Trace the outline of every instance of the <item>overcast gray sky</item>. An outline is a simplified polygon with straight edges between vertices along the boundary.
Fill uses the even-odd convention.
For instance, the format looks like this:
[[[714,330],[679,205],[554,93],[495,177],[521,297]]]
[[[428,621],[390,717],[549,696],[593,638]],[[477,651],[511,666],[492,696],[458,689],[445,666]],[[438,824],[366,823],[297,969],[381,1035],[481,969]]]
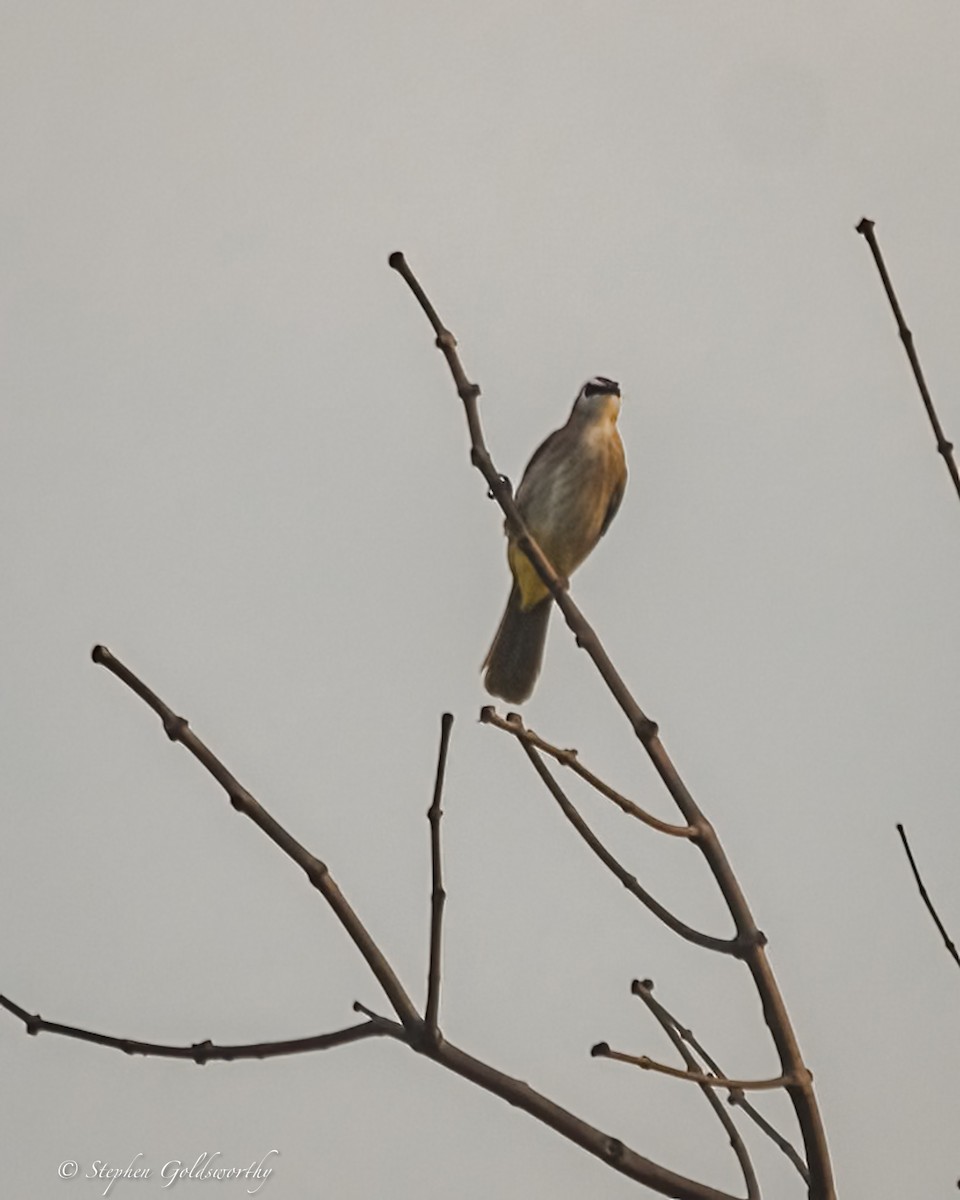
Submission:
[[[443,1021],[448,1037],[669,1166],[737,1191],[737,1168],[719,1127],[695,1089],[587,1056],[595,1040],[667,1059],[671,1051],[628,988],[645,975],[733,1075],[774,1075],[776,1060],[744,968],[682,944],[639,908],[578,842],[514,745],[475,719],[485,699],[478,670],[509,589],[500,518],[468,460],[463,414],[423,317],[386,259],[402,248],[460,341],[498,467],[514,478],[593,373],[620,379],[630,480],[620,515],[573,589],[721,837],[753,904],[816,1082],[842,1194],[879,1200],[953,1195],[960,1170],[960,981],[912,887],[893,826],[904,820],[943,914],[960,936],[957,698],[960,518],[857,220],[873,217],[948,432],[960,440],[957,216],[960,194],[956,4],[689,2],[283,3],[35,0],[3,3],[0,72],[4,574],[0,899],[6,917],[0,991],[52,1020],[171,1043],[287,1038],[349,1025],[355,998],[386,1010],[376,985],[318,897],[129,692],[88,659],[101,640],[170,701],[289,830],[323,858],[417,1000],[425,993],[429,799],[442,710],[456,713],[444,817],[448,912]],[[0,1013],[4,1191],[41,1200],[92,1200],[103,1187],[57,1179],[58,1163],[143,1160],[156,1175],[111,1191],[122,1200],[160,1196],[160,1166],[218,1150],[229,1166],[279,1151],[263,1197],[625,1197],[639,1190],[524,1115],[393,1044],[369,1043],[296,1059],[193,1067],[24,1032]],[[662,816],[672,808],[588,661],[555,619],[529,722]],[[658,838],[572,789],[643,884],[694,924],[725,933],[724,911],[695,851]],[[800,1196],[801,1185],[773,1148],[749,1134],[770,1197]],[[793,1131],[789,1104],[772,1096],[764,1106]],[[245,1195],[242,1184],[219,1183],[218,1200]]]

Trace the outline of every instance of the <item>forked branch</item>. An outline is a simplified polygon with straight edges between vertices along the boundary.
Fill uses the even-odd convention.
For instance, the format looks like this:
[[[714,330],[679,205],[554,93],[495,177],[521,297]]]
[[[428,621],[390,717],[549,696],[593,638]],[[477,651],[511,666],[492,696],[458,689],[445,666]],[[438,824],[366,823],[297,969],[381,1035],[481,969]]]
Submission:
[[[731,1117],[716,1094],[705,1082],[700,1082],[701,1092],[725,1130],[742,1170],[749,1200],[758,1200],[760,1192],[753,1165],[745,1145]],[[697,1061],[682,1039],[669,1015],[654,1001],[648,1007],[671,1041],[691,1073],[702,1072]],[[652,982],[643,998],[652,1000]]]
[[[736,1200],[732,1195],[672,1171],[634,1151],[618,1139],[585,1122],[524,1083],[471,1056],[439,1035],[438,1028],[432,1034],[406,995],[384,955],[333,882],[328,869],[287,833],[190,729],[187,721],[178,715],[104,646],[94,648],[93,658],[134,691],[159,716],[169,737],[185,746],[226,791],[234,807],[247,815],[305,871],[310,880],[326,899],[367,962],[400,1020],[395,1022],[358,1003],[353,1008],[367,1016],[369,1023],[322,1037],[348,1041],[379,1035],[389,1036],[533,1116],[620,1173],[659,1194],[686,1200]],[[428,976],[428,994],[432,989],[434,1011],[439,1005],[439,957],[443,890],[439,872],[435,870],[431,917],[431,966]],[[450,722],[444,718],[431,818],[432,862],[439,864],[439,807]],[[42,1028],[119,1048],[151,1046],[42,1022]],[[6,1007],[23,1020],[29,1032],[38,1032],[40,1020],[8,1002]],[[197,1048],[171,1048],[174,1057],[198,1059]],[[317,1039],[303,1039],[301,1049],[323,1048],[312,1044]],[[216,1056],[201,1050],[206,1057]]]
[[[653,996],[653,981],[647,980],[633,980],[631,992],[640,998],[677,1047],[690,1070],[697,1070],[697,1062],[690,1050],[696,1054],[715,1077],[723,1077],[723,1073],[716,1061],[705,1049],[690,1029],[679,1022],[675,1015]],[[728,1100],[731,1105],[738,1107],[765,1133],[793,1164],[804,1181],[809,1183],[809,1173],[803,1160],[794,1147],[745,1096],[741,1090],[734,1088],[729,1091]]]
[[[698,930],[684,922],[653,897],[639,882],[607,849],[585,821],[554,778],[537,750],[530,744],[520,739],[520,744],[537,773],[560,807],[563,814],[594,853],[629,892],[670,929],[684,939],[703,948],[733,955],[738,953],[736,940],[718,938]]]
[[[700,810],[661,743],[656,723],[644,713],[613,665],[597,635],[573,601],[562,580],[534,540],[517,507],[508,481],[497,471],[485,443],[479,413],[480,386],[468,379],[460,360],[455,336],[447,329],[401,252],[390,255],[390,266],[400,274],[416,298],[434,331],[436,344],[445,357],[464,407],[471,444],[471,458],[505,515],[515,541],[544,582],[580,646],[589,655],[615,701],[623,711],[686,822],[695,831],[694,840],[706,860],[735,924],[737,949],[751,973],[761,1001],[762,1010],[780,1059],[781,1075],[795,1081],[786,1086],[801,1128],[810,1171],[810,1195],[817,1200],[832,1200],[835,1196],[829,1153],[819,1109],[785,1005],[764,948],[766,939],[757,927],[745,897],[713,827]]]
[[[481,709],[480,717],[481,723],[489,724],[511,734],[523,744],[534,748],[550,756],[576,774],[602,795],[609,799],[626,814],[634,817],[647,826],[665,834],[680,838],[694,838],[697,831],[688,825],[677,825],[666,822],[649,813],[614,789],[581,764],[576,750],[562,749],[547,742],[524,724],[519,714],[511,713],[505,718],[500,716],[493,705],[488,705]]]

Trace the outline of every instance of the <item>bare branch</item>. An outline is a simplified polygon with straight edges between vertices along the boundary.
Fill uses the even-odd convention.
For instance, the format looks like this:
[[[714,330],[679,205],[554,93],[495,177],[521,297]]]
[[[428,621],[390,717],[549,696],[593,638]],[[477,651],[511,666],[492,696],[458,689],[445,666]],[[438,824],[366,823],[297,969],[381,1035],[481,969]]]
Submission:
[[[864,217],[856,227],[856,231],[864,236],[869,246],[897,324],[899,335],[903,344],[925,408],[935,436],[937,450],[943,458],[957,493],[960,498],[960,476],[953,454],[953,444],[946,439],[933,404],[914,345],[912,333],[906,324],[874,232],[875,222]]]
[[[103,645],[96,645],[92,653],[93,662],[103,666],[129,687],[158,715],[169,738],[182,744],[205,768],[227,793],[233,807],[248,817],[289,857],[304,870],[310,882],[323,896],[370,967],[402,1023],[408,1030],[419,1031],[421,1024],[419,1015],[386,959],[335,883],[326,865],[312,855],[284,829],[232,775],[223,764],[191,730],[186,719],[177,715],[152,691]]]
[[[899,834],[916,883],[922,899],[942,938],[949,953],[956,963],[960,967],[960,955],[955,944],[948,934],[936,911],[921,877],[909,845],[903,824],[898,823],[896,827]]]
[[[444,1040],[436,1050],[424,1049],[425,1053],[451,1070],[535,1117],[622,1174],[643,1184],[659,1194],[684,1200],[734,1200],[729,1194],[675,1173],[639,1155],[619,1140],[592,1127],[535,1091],[525,1083],[495,1070]]]
[[[215,1060],[262,1059],[328,1049],[373,1037],[391,1035],[391,1029],[384,1023],[372,1020],[334,1032],[290,1040],[247,1044],[219,1045],[206,1041],[188,1046],[176,1046],[146,1042],[117,1037],[45,1020],[38,1014],[31,1014],[0,994],[0,1005],[23,1022],[29,1035],[47,1032],[120,1050],[127,1054],[192,1060],[199,1065]]]
[[[440,823],[442,816],[441,801],[448,746],[454,718],[451,713],[444,713],[441,720],[441,736],[433,797],[428,813],[431,841],[432,887],[428,987],[425,1020],[425,1036],[435,1042],[439,1036],[438,1020],[441,976],[442,923],[446,894],[443,887],[440,830]]]
[[[700,1082],[701,1092],[724,1127],[742,1170],[749,1200],[758,1200],[760,1193],[754,1169],[746,1147],[732,1119],[715,1093],[705,1082]],[[632,989],[634,993],[640,995],[683,1059],[691,1073],[702,1072],[694,1056],[684,1043],[672,1017],[652,996],[652,982],[646,980],[643,985],[634,980]]]
[[[629,692],[606,653],[597,636],[568,594],[566,582],[556,571],[531,534],[516,505],[509,482],[495,468],[485,442],[479,417],[478,400],[481,393],[479,385],[468,380],[458,355],[456,338],[443,324],[401,252],[393,252],[388,264],[403,277],[421,306],[436,335],[436,344],[446,359],[465,410],[471,442],[471,460],[484,477],[493,495],[516,534],[516,546],[526,555],[549,590],[576,637],[577,644],[586,650],[642,741],[655,736],[658,728],[641,710]]]
[[[684,939],[704,948],[732,955],[738,953],[735,939],[721,939],[702,932],[685,923],[647,892],[637,880],[604,846],[589,827],[554,778],[536,749],[521,739],[520,745],[567,818],[590,848],[618,880],[651,912],[666,925]]]
[[[425,1026],[382,954],[331,879],[329,871],[286,832],[235,779],[205,745],[191,731],[186,720],[176,714],[103,646],[96,646],[92,658],[122,680],[158,714],[170,739],[181,742],[226,790],[232,805],[251,819],[306,872],[312,884],[320,890],[373,971],[400,1020],[399,1025],[358,1003],[353,1007],[368,1017],[370,1032],[355,1035],[365,1037],[379,1033],[407,1044],[410,1048],[526,1112],[622,1174],[660,1194],[685,1200],[736,1200],[731,1195],[678,1174],[632,1150],[620,1141],[583,1121],[522,1082],[473,1057],[442,1038],[425,1036]],[[9,1003],[5,1005],[35,1031],[37,1020]],[[328,1036],[351,1039],[348,1030]],[[103,1035],[93,1034],[89,1040],[102,1040]]]
[[[480,721],[510,733],[523,743],[535,748],[552,757],[562,765],[569,768],[617,806],[626,814],[632,816],[657,831],[679,838],[696,838],[696,830],[688,825],[676,825],[661,820],[643,809],[604,782],[581,764],[576,750],[559,748],[543,740],[533,731],[523,725],[522,719],[518,713],[510,713],[507,718],[501,717],[492,704],[481,708]]]
[[[688,1027],[683,1026],[665,1006],[653,996],[653,982],[649,980],[634,980],[631,987],[632,993],[641,998],[663,1028],[669,1031],[668,1026],[672,1027],[673,1035],[689,1045],[699,1056],[715,1076],[722,1077],[724,1073]],[[778,1147],[795,1167],[805,1182],[809,1182],[809,1173],[803,1160],[794,1147],[746,1098],[742,1090],[734,1088],[730,1090],[728,1097],[729,1103],[740,1108]],[[695,1059],[680,1050],[691,1069],[695,1069]]]
[[[797,1082],[786,1076],[781,1076],[765,1080],[736,1080],[705,1074],[701,1069],[681,1070],[659,1062],[646,1056],[636,1056],[613,1050],[605,1041],[592,1046],[591,1053],[593,1057],[605,1057],[678,1079],[695,1082],[702,1086],[732,1090],[774,1090],[787,1087]]]
[[[627,719],[688,825],[696,829],[695,837],[735,923],[737,951],[749,968],[761,1001],[762,1011],[778,1054],[784,1076],[798,1081],[787,1086],[801,1128],[811,1176],[811,1193],[818,1200],[834,1200],[835,1192],[828,1146],[814,1090],[806,1076],[802,1055],[775,977],[764,949],[766,940],[759,928],[713,827],[696,804],[659,739],[657,723],[647,717],[612,664],[597,635],[566,591],[565,585],[533,539],[514,502],[509,483],[496,471],[483,437],[478,408],[479,386],[468,381],[459,358],[456,339],[444,326],[401,252],[390,255],[390,266],[404,278],[430,322],[436,336],[436,344],[445,357],[464,407],[471,441],[471,459],[488,484],[513,531],[518,548],[526,555],[547,587],[581,648],[585,649]]]

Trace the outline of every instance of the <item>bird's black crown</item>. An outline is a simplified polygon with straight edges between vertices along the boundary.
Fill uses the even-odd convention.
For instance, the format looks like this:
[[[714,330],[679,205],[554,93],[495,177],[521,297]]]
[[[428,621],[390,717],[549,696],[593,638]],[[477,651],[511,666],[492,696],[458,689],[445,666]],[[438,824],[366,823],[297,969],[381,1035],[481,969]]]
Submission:
[[[609,394],[620,396],[620,387],[618,383],[605,377],[598,376],[590,379],[584,386],[582,394],[586,397]]]

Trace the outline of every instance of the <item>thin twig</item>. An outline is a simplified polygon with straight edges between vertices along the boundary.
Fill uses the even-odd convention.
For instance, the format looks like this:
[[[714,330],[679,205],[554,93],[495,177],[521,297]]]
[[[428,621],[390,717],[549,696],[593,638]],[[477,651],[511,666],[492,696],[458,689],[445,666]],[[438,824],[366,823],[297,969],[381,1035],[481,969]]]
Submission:
[[[516,506],[508,481],[497,472],[485,443],[479,416],[479,386],[468,380],[460,361],[455,337],[444,325],[400,251],[393,253],[388,260],[414,294],[434,330],[437,345],[445,357],[464,407],[471,444],[471,460],[481,473],[509,523],[517,545],[540,575],[581,648],[585,649],[633,729],[687,824],[696,829],[696,839],[734,921],[738,951],[751,973],[760,998],[763,1015],[775,1045],[784,1075],[797,1081],[786,1088],[800,1123],[811,1176],[811,1194],[818,1200],[835,1200],[835,1189],[824,1127],[812,1084],[806,1079],[802,1055],[774,973],[764,950],[766,939],[758,928],[742,890],[713,827],[697,805],[659,739],[657,723],[646,716],[613,665],[597,635],[573,601],[560,578],[533,539]]]
[[[425,1015],[425,1036],[434,1041],[439,1037],[438,1021],[441,978],[442,925],[446,894],[443,887],[440,824],[442,816],[441,801],[448,747],[454,718],[451,713],[443,713],[441,721],[441,735],[433,797],[428,813],[430,828],[432,879],[430,938],[427,999]]]
[[[679,1022],[675,1015],[653,996],[653,984],[651,980],[634,980],[631,987],[633,994],[639,996],[663,1027],[670,1023],[676,1035],[691,1047],[715,1076],[720,1077],[725,1075],[718,1064],[705,1049],[690,1029]],[[809,1174],[806,1165],[794,1146],[787,1140],[745,1096],[741,1089],[730,1089],[728,1100],[730,1104],[740,1108],[778,1147],[794,1166],[805,1182],[809,1182]]]
[[[701,1082],[700,1087],[705,1098],[723,1126],[743,1172],[749,1200],[759,1200],[759,1187],[749,1154],[736,1126],[713,1089],[705,1082]],[[632,991],[640,996],[671,1041],[691,1072],[703,1073],[695,1057],[684,1043],[672,1018],[652,996],[652,983],[646,981],[648,987],[642,991],[637,990],[638,984],[635,980]]]
[[[650,814],[607,784],[581,764],[576,750],[559,748],[547,742],[529,728],[525,727],[519,714],[511,712],[506,719],[501,717],[493,705],[481,708],[480,721],[510,733],[522,742],[547,754],[582,778],[596,790],[609,799],[625,813],[658,831],[678,838],[695,838],[697,831],[688,825],[677,825],[666,822]]]
[[[223,764],[191,730],[186,719],[176,714],[150,689],[104,646],[96,645],[92,652],[93,662],[103,666],[124,683],[158,715],[169,738],[182,744],[205,768],[227,793],[232,806],[252,820],[282,851],[304,870],[310,882],[323,896],[376,977],[399,1019],[408,1030],[419,1031],[421,1024],[419,1014],[384,956],[335,883],[326,865],[312,855],[282,827],[234,777]]]
[[[957,493],[960,498],[960,473],[953,455],[953,445],[945,436],[931,398],[914,345],[912,333],[906,324],[874,232],[875,222],[864,217],[856,227],[857,232],[864,236],[869,246],[897,324],[899,334],[909,360],[915,380],[934,433],[937,451],[943,458]]]
[[[718,938],[698,930],[684,922],[648,893],[631,873],[609,852],[592,831],[554,778],[536,749],[531,745],[521,740],[521,747],[568,820],[595,854],[621,883],[651,912],[666,925],[684,939],[696,945],[722,953],[737,955],[736,940]]]
[[[922,879],[910,848],[903,824],[898,823],[896,827],[901,839],[909,864],[922,899],[940,934],[949,953],[956,963],[960,967],[960,955],[954,942],[950,937],[939,916],[930,898]]]
[[[206,1041],[187,1046],[177,1046],[147,1042],[117,1037],[43,1019],[39,1014],[31,1014],[0,994],[0,1005],[23,1022],[27,1033],[31,1035],[47,1032],[120,1050],[127,1054],[191,1060],[200,1065],[216,1060],[262,1059],[328,1049],[373,1037],[390,1035],[392,1031],[386,1024],[371,1020],[334,1032],[289,1040],[247,1044],[221,1045]]]
[[[595,1057],[604,1057],[619,1061],[674,1078],[694,1082],[714,1088],[752,1090],[775,1090],[789,1086],[795,1081],[784,1075],[765,1080],[736,1080],[705,1074],[701,1069],[683,1070],[661,1063],[646,1056],[636,1056],[623,1052],[613,1050],[605,1041],[592,1046],[591,1055]]]

